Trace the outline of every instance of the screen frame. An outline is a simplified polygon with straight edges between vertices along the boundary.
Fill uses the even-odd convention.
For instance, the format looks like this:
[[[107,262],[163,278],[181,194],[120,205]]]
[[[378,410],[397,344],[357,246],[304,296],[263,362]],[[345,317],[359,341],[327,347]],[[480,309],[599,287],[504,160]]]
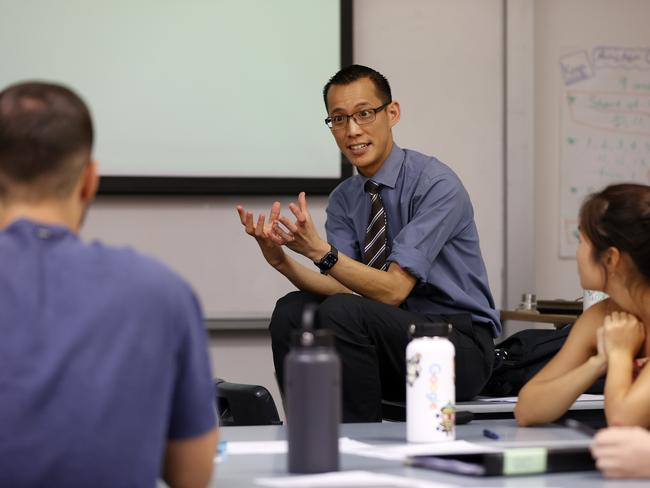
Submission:
[[[342,181],[352,175],[352,166],[341,154],[341,178],[272,178],[250,177],[189,177],[167,176],[101,176],[98,193],[102,195],[195,195],[199,194],[208,195],[214,194],[227,195],[237,194],[244,195],[292,195],[302,191],[317,195],[327,195]],[[353,53],[353,0],[340,0],[340,33],[341,37],[340,52],[341,67],[352,65]]]

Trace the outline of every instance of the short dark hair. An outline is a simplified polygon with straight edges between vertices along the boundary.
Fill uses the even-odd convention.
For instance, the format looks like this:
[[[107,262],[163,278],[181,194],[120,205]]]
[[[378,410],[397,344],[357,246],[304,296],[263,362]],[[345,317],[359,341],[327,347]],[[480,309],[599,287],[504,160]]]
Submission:
[[[391,103],[392,99],[391,89],[388,80],[382,74],[375,70],[366,66],[354,64],[344,68],[339,71],[328,81],[323,90],[323,94],[326,110],[328,109],[327,99],[328,91],[332,85],[347,85],[360,79],[369,78],[374,85],[377,93],[383,104]]]
[[[648,283],[650,280],[650,186],[631,183],[610,185],[600,192],[589,195],[582,204],[579,217],[580,230],[592,245],[594,260],[600,260],[604,252],[610,247],[614,247],[629,255],[638,270]]]
[[[9,198],[11,186],[27,187],[37,185],[39,197],[66,196],[73,189],[81,170],[89,160],[94,137],[91,117],[88,108],[81,98],[68,88],[52,83],[31,81],[11,85],[0,93],[0,197]]]

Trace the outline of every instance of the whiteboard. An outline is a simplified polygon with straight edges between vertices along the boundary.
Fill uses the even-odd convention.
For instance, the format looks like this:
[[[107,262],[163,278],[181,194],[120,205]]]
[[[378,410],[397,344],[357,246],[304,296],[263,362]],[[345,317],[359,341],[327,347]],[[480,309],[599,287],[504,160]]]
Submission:
[[[601,46],[597,45],[564,50],[559,60],[559,68],[561,76],[560,195],[560,258],[574,258],[578,240],[578,214],[581,203],[588,194],[598,191],[611,183],[622,182],[634,182],[650,184],[650,49],[627,46]]]

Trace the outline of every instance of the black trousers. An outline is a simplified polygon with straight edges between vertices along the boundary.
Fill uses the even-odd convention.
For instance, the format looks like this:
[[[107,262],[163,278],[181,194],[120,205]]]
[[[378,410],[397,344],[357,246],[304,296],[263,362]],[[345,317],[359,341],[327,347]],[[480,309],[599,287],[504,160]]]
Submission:
[[[277,302],[270,324],[274,364],[279,385],[282,392],[284,385],[284,360],[290,348],[291,332],[301,327],[302,309],[307,302],[318,302],[317,321],[320,327],[332,330],[342,367],[343,422],[366,422],[381,421],[381,400],[405,401],[406,391],[405,382],[406,375],[405,350],[409,340],[408,327],[411,323],[442,318],[454,324],[450,338],[456,349],[456,397],[458,401],[468,400],[478,395],[488,380],[491,373],[494,355],[494,349],[491,328],[485,324],[472,323],[470,314],[443,316],[427,315],[406,310],[351,294],[341,294],[325,297],[298,291],[290,293]]]

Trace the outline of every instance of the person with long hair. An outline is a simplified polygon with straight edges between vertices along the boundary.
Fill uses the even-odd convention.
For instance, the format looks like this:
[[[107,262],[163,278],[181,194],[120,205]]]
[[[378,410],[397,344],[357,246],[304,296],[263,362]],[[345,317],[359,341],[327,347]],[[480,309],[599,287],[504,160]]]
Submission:
[[[580,395],[600,377],[605,374],[605,413],[608,425],[650,427],[650,366],[645,367],[650,351],[650,232],[650,186],[638,184],[615,184],[587,197],[580,210],[579,221],[580,242],[576,254],[580,281],[583,288],[603,291],[610,296],[587,309],[575,323],[563,347],[551,361],[521,389],[514,415],[519,425],[526,426],[551,422],[563,415]]]

